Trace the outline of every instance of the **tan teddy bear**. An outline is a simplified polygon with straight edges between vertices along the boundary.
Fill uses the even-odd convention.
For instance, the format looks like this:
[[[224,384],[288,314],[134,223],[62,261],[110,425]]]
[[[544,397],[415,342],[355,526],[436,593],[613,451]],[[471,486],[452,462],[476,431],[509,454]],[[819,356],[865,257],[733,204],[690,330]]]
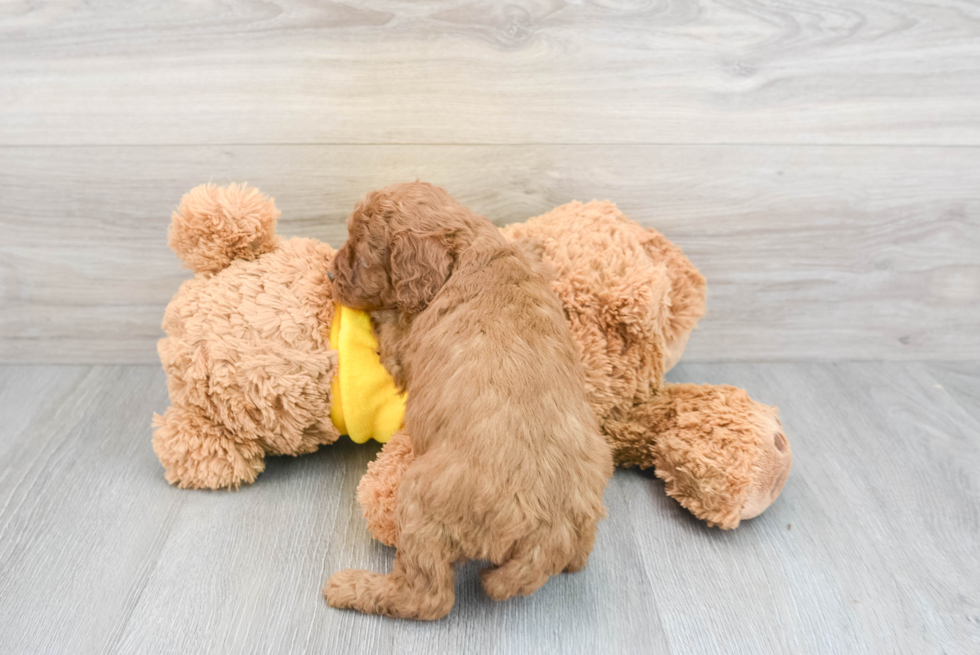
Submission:
[[[233,488],[252,482],[263,469],[265,455],[302,455],[337,440],[341,435],[331,421],[331,384],[337,370],[337,353],[329,347],[329,328],[335,312],[327,270],[335,252],[330,246],[310,239],[283,239],[274,233],[279,213],[273,202],[251,187],[232,185],[228,187],[200,186],[186,194],[172,217],[168,243],[196,277],[184,282],[166,310],[162,326],[168,335],[157,347],[167,377],[171,405],[163,416],[154,416],[153,447],[165,469],[167,482],[186,488]]]
[[[357,442],[372,438],[387,443],[360,483],[358,495],[373,535],[389,545],[396,539],[391,515],[400,474],[411,461],[411,436],[395,431],[400,399],[377,360],[368,320],[345,307],[335,312],[327,270],[335,250],[312,239],[282,239],[274,234],[278,214],[273,202],[247,186],[206,186],[189,191],[173,215],[169,244],[196,276],[183,284],[166,311],[159,351],[168,379],[172,406],[155,420],[154,446],[170,483],[193,488],[235,488],[256,479],[266,455],[309,453],[349,432]],[[584,361],[590,401],[620,466],[653,467],[671,496],[710,525],[731,528],[763,511],[777,497],[788,474],[793,456],[773,408],[753,401],[743,390],[727,386],[664,383],[663,375],[680,357],[692,329],[704,310],[705,280],[677,247],[660,234],[631,222],[609,202],[568,203],[542,216],[502,229],[509,239],[530,239],[555,270],[554,288],[561,300]],[[338,336],[341,315],[346,336]]]

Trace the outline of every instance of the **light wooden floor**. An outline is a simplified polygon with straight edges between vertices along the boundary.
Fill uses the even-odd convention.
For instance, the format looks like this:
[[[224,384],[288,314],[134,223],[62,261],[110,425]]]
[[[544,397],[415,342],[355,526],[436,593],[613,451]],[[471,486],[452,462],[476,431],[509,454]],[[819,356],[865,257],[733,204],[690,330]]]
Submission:
[[[725,382],[746,386],[762,401],[779,404],[797,461],[782,496],[768,512],[730,533],[707,528],[665,496],[659,480],[636,471],[618,471],[605,496],[610,511],[586,570],[554,579],[533,596],[497,604],[483,596],[474,563],[457,571],[457,605],[447,619],[433,624],[398,622],[328,608],[319,593],[329,573],[349,565],[386,570],[393,553],[370,539],[354,498],[355,485],[376,448],[344,442],[307,457],[273,459],[256,484],[237,493],[183,491],[167,486],[149,443],[149,414],[167,407],[164,375],[155,367],[0,367],[0,653],[386,653],[528,652],[827,653],[970,653],[980,646],[980,364],[811,364],[683,364],[670,375],[676,381]]]

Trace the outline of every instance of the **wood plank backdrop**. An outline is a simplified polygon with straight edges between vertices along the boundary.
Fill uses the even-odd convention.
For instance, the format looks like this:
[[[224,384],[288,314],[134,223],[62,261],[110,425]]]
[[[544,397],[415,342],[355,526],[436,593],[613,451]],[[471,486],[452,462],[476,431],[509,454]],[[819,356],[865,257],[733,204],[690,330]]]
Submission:
[[[979,359],[980,348],[980,6],[956,0],[917,3],[879,0],[571,3],[415,2],[313,3],[283,0],[274,2],[128,3],[0,3],[0,362],[153,363],[163,308],[185,275],[164,241],[170,213],[184,191],[201,181],[250,181],[275,197],[283,213],[280,232],[343,242],[343,218],[362,193],[393,181],[420,178],[437,183],[499,224],[525,219],[571,199],[607,198],[679,243],[710,279],[709,313],[690,343],[688,360],[897,359]]]

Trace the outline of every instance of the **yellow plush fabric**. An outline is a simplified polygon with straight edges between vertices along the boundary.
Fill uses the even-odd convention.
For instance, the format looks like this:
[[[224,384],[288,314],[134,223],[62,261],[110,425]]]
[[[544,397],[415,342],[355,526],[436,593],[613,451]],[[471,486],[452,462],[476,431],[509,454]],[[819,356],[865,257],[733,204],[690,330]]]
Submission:
[[[349,308],[338,304],[335,308],[330,334],[330,347],[338,352],[338,373],[333,382],[333,399],[330,416],[333,423],[341,434],[347,434],[355,443],[366,443],[370,438],[385,444],[402,425],[405,412],[405,395],[398,392],[393,380],[382,364],[377,351],[378,345],[366,312]]]

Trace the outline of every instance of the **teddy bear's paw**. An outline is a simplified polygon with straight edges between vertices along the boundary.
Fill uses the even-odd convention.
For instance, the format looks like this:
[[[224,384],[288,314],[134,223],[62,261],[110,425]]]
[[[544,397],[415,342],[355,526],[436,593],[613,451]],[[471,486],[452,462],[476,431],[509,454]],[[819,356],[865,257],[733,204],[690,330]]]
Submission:
[[[195,458],[172,465],[165,470],[165,477],[169,483],[182,488],[205,489],[223,489],[236,490],[243,485],[251,484],[264,469],[265,464],[261,456],[246,457],[232,448],[223,452],[214,453],[202,458]]]
[[[165,477],[168,482],[181,488],[206,489],[237,489],[243,484],[251,484],[264,468],[264,452],[255,440],[236,440],[226,428],[216,425],[200,413],[192,410],[170,407],[164,416],[155,415],[153,443],[154,450],[165,469]]]
[[[792,451],[781,425],[775,415],[775,410],[771,410],[772,418],[767,431],[763,429],[753,470],[756,474],[753,478],[740,514],[740,519],[750,519],[759,515],[778,498],[789,476],[793,460]]]

